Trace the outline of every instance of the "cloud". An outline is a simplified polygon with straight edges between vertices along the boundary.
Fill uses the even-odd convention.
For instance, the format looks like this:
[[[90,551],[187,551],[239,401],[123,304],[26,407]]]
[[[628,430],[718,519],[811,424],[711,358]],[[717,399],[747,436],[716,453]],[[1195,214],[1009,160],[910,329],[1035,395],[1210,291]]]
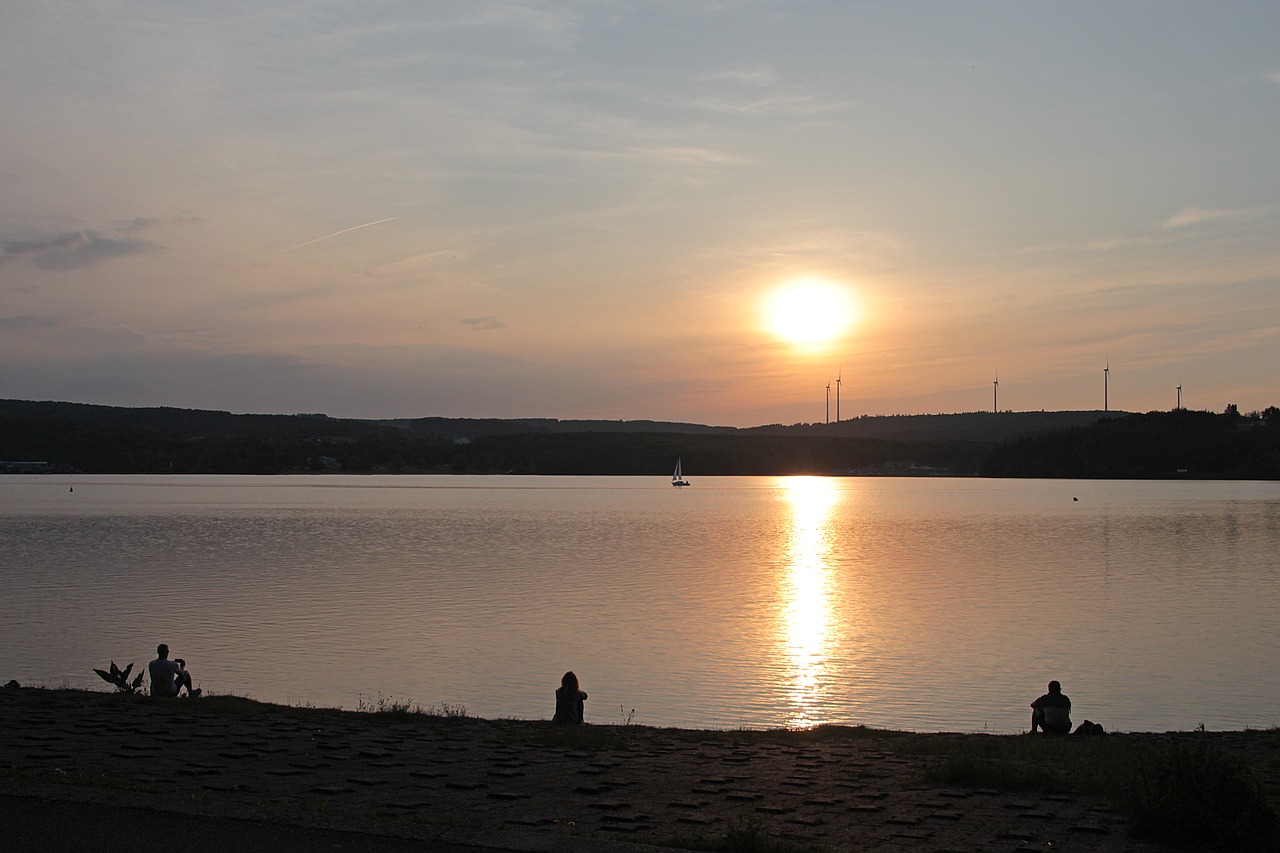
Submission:
[[[1180,212],[1162,222],[1160,227],[1166,229],[1180,228],[1220,219],[1230,219],[1250,217],[1264,213],[1269,209],[1258,207],[1248,207],[1228,209],[1212,209],[1187,206]]]
[[[150,217],[137,217],[127,220],[117,220],[112,223],[113,228],[119,233],[130,233],[170,224],[185,225],[202,224],[203,220],[191,217],[176,217],[165,219]]]
[[[486,331],[506,328],[505,324],[493,316],[488,316],[477,318],[469,318],[461,320],[463,324],[469,326],[471,331]]]
[[[71,247],[78,238],[78,234],[68,234],[41,240],[22,241],[12,240],[0,241],[0,266],[19,257],[38,255],[42,253],[57,251]]]
[[[123,220],[114,222],[113,225],[117,231],[124,232],[131,232],[154,227],[161,224],[162,220],[150,217],[136,217],[130,220]]]
[[[778,76],[774,67],[767,65],[756,65],[758,66],[726,68],[716,70],[703,74],[698,80],[719,82],[727,81],[749,85],[761,86],[772,85],[777,81]]]
[[[664,163],[686,166],[728,166],[749,165],[750,159],[704,147],[684,146],[634,147],[625,150],[625,154],[642,159],[648,159]]]
[[[432,415],[472,417],[529,417],[598,416],[614,410],[620,397],[634,398],[636,388],[622,389],[592,364],[535,362],[471,349],[430,346],[389,347],[365,346],[321,347],[298,353],[255,351],[222,354],[161,343],[154,348],[105,351],[101,348],[67,353],[56,362],[21,363],[11,358],[0,359],[0,398],[46,399],[131,406],[172,406],[247,412],[323,412],[342,417],[402,417]]]
[[[25,315],[16,315],[7,317],[0,317],[0,328],[12,330],[16,330],[53,327],[59,325],[60,321],[55,318],[47,316]]]
[[[332,296],[335,289],[331,284],[319,284],[310,286],[298,287],[284,290],[267,292],[255,291],[236,295],[220,300],[219,304],[223,307],[235,310],[253,312],[288,304],[307,301]]]
[[[419,254],[399,260],[371,267],[368,271],[371,275],[391,275],[414,271],[420,268],[454,262],[460,259],[466,260],[470,254],[470,250],[458,248],[449,248]]]
[[[141,239],[111,237],[92,231],[77,231],[43,239],[0,241],[0,266],[19,258],[28,257],[32,264],[47,270],[69,270],[95,267],[110,260],[160,249],[158,245]]]
[[[1137,247],[1149,246],[1157,242],[1154,238],[1143,236],[1136,237],[1118,237],[1099,239],[1087,242],[1084,246],[1086,251],[1095,252],[1106,252]]]
[[[689,105],[695,108],[716,113],[748,114],[772,116],[777,115],[800,115],[805,116],[833,114],[851,109],[852,103],[840,101],[826,101],[813,94],[779,94],[762,97],[733,97],[725,96],[700,98]]]

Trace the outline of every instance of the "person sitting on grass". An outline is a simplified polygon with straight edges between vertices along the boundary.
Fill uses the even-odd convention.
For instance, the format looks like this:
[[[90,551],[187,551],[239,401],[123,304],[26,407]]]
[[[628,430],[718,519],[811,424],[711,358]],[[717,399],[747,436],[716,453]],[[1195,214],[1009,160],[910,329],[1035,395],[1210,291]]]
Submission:
[[[563,674],[561,687],[555,690],[556,708],[553,723],[560,725],[581,725],[584,721],[584,702],[588,697],[587,693],[579,689],[579,683],[578,678],[572,670]]]
[[[1071,730],[1071,721],[1070,717],[1071,701],[1061,690],[1061,684],[1055,680],[1048,683],[1048,692],[1032,702],[1031,732],[1035,733],[1038,729],[1049,734],[1069,734]]]
[[[156,697],[177,697],[184,686],[190,697],[198,697],[203,693],[201,688],[193,688],[192,678],[182,659],[169,660],[168,656],[170,651],[168,645],[162,643],[157,646],[157,658],[148,664],[151,686],[151,696]]]

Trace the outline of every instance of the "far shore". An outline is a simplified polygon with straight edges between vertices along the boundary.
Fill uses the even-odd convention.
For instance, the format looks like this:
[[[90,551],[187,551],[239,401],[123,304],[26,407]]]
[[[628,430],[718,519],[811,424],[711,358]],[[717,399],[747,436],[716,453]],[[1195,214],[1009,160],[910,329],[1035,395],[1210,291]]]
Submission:
[[[484,836],[488,848],[515,849],[533,838],[542,850],[581,839],[703,849],[824,850],[903,846],[942,850],[986,849],[1001,846],[1100,851],[1155,850],[1161,841],[1235,837],[1237,848],[1278,849],[1275,818],[1280,806],[1280,731],[1134,733],[1062,737],[901,732],[832,725],[807,730],[707,731],[628,725],[558,727],[544,721],[478,719],[450,706],[426,712],[387,706],[358,711],[274,705],[226,695],[164,701],[113,692],[10,687],[0,690],[0,794],[48,801],[84,802],[246,818],[281,826],[325,825],[405,838],[448,837],[456,844]]]

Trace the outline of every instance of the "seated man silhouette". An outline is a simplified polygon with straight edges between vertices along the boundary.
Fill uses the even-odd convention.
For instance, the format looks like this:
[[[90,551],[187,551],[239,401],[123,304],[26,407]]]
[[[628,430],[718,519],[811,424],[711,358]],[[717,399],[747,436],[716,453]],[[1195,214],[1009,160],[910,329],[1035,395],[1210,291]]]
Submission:
[[[199,688],[193,688],[191,675],[185,666],[185,661],[181,659],[170,660],[168,656],[170,651],[168,645],[161,643],[157,648],[157,658],[148,664],[151,686],[151,696],[156,697],[177,697],[184,686],[187,690],[190,697],[199,697],[203,691]]]
[[[1071,730],[1071,721],[1070,717],[1071,701],[1061,690],[1061,684],[1055,680],[1048,683],[1048,692],[1032,702],[1031,732],[1034,733],[1038,730],[1051,734],[1069,734]]]

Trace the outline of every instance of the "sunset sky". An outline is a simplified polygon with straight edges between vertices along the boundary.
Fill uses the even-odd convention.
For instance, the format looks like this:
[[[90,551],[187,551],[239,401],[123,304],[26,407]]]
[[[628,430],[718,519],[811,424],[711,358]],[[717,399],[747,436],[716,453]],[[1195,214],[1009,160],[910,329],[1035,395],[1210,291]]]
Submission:
[[[674,420],[743,426],[824,420],[825,386],[840,377],[842,416],[989,410],[997,374],[1002,410],[1101,409],[1108,363],[1112,410],[1172,409],[1179,384],[1187,408],[1253,410],[1280,403],[1280,4],[1272,2],[853,2],[849,0],[665,0],[234,2],[20,0],[0,7],[0,397],[360,417],[534,417]],[[809,284],[780,301],[776,290],[797,281]]]

